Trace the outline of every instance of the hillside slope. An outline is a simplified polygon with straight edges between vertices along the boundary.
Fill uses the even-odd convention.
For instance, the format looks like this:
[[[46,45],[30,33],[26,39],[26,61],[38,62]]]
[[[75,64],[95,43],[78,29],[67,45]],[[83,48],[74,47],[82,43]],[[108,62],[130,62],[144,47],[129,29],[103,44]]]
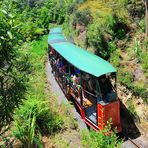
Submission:
[[[87,0],[75,6],[74,12],[70,15],[68,20],[63,26],[66,35],[70,37],[74,35],[74,41],[79,45],[109,61],[117,68],[118,72],[118,96],[134,118],[135,121],[143,134],[147,133],[144,129],[148,129],[148,42],[145,37],[145,15],[144,2],[141,0],[130,1],[122,0],[123,1],[115,0]],[[74,31],[69,31],[68,27]]]

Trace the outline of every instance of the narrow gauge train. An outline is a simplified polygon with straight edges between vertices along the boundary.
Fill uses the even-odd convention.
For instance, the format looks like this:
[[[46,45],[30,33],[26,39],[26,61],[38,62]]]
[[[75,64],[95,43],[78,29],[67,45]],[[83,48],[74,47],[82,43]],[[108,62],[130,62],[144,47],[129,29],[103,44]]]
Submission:
[[[54,28],[50,30],[48,37],[48,51],[49,61],[52,68],[52,71],[57,81],[64,93],[68,100],[73,100],[82,118],[86,123],[87,125],[91,127],[95,130],[102,130],[107,124],[107,122],[111,117],[112,121],[111,127],[116,127],[116,132],[121,132],[120,115],[120,102],[117,96],[116,87],[116,71],[114,67],[109,63],[101,58],[75,45],[67,40],[62,33],[62,28]]]

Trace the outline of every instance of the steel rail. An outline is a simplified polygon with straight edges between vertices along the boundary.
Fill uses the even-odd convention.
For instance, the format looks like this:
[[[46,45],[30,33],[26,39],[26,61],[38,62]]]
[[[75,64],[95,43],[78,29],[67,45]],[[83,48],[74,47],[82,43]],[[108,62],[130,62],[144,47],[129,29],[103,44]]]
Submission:
[[[136,144],[138,143],[136,143],[123,132],[121,132],[121,135],[122,133],[125,138],[126,139],[132,143],[132,144],[138,148],[141,148]]]

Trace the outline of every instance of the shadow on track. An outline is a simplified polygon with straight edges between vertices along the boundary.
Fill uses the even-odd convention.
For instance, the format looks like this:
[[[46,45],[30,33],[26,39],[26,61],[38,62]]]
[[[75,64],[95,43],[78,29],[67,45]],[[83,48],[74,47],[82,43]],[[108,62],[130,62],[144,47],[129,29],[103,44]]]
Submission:
[[[141,136],[141,134],[135,123],[136,118],[135,117],[133,114],[131,114],[124,104],[120,101],[121,109],[120,108],[121,120],[121,124],[123,133],[128,137],[132,139],[133,139],[137,138]]]

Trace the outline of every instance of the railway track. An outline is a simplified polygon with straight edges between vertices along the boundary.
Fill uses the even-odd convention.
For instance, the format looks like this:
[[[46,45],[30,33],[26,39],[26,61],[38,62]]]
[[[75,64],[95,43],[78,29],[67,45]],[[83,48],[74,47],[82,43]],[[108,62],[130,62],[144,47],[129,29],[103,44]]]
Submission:
[[[145,148],[140,146],[136,143],[124,133],[123,132],[121,133],[123,137],[125,140],[123,144],[123,148]]]

